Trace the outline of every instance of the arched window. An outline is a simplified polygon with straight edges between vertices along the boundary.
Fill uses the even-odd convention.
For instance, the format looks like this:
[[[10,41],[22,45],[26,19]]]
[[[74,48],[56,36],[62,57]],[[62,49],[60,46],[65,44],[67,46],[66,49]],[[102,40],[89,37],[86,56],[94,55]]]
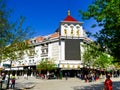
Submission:
[[[74,31],[73,30],[73,26],[69,26],[71,27],[71,35],[73,36]]]
[[[76,33],[78,37],[80,34],[80,27],[78,26],[76,26],[77,30],[77,31]]]
[[[64,29],[64,34],[67,35],[67,31],[68,30]]]

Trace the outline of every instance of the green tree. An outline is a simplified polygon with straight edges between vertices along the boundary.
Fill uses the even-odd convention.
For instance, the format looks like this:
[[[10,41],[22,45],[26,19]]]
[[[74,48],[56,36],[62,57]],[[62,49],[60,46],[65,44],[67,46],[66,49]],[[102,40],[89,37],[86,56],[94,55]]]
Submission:
[[[48,71],[56,69],[56,65],[53,60],[44,59],[46,60],[41,60],[39,64],[36,66],[38,70],[43,70]]]
[[[101,49],[101,46],[98,44],[94,42],[87,44],[84,45],[85,50],[83,56],[83,61],[84,65],[95,67],[102,68],[106,68],[111,65],[112,65],[113,57],[109,55],[105,52],[104,53]]]
[[[113,66],[112,60],[113,62],[113,57],[105,53],[101,53],[98,58],[97,58],[95,62],[95,66],[99,66],[99,68],[103,68],[107,69],[108,67]],[[110,68],[109,67],[109,69],[110,69]]]
[[[14,22],[10,16],[12,12],[11,11],[13,10],[9,9],[6,8],[4,0],[0,0],[0,57],[1,55],[0,61],[8,59],[9,60],[15,60],[19,57],[23,55],[24,54],[19,54],[15,52],[23,53],[26,48],[27,50],[28,46],[27,40],[30,38],[31,38],[32,34],[31,30],[30,32],[30,27],[23,28],[23,25],[25,18],[21,16],[19,20]]]
[[[99,53],[98,50],[99,52],[99,47],[95,44],[97,43],[92,42],[88,44],[85,44],[83,45],[84,49],[83,60],[84,65],[93,66],[94,62],[94,60],[98,57]]]
[[[120,63],[120,52],[119,54],[120,50],[120,1],[118,0],[93,0],[93,3],[90,5],[89,6],[87,11],[84,11],[86,12],[80,10],[80,14],[81,13],[83,17],[81,17],[85,20],[91,19],[91,18],[95,19],[97,23],[91,26],[94,27],[96,26],[101,27],[101,30],[99,31],[95,34],[92,36],[95,36],[97,40],[101,45],[106,47],[107,49],[108,47],[109,52],[113,57],[114,55],[115,60],[119,61]]]

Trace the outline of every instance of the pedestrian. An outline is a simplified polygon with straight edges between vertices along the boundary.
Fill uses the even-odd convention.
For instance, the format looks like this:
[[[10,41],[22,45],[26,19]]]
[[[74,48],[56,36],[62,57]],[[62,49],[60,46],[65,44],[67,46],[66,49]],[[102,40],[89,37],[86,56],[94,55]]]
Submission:
[[[7,84],[9,76],[8,74],[7,74],[6,73],[6,77],[5,80]]]
[[[24,75],[24,79],[27,79],[28,81],[28,76],[26,72]]]
[[[39,77],[39,74],[36,74],[36,79],[40,78]]]
[[[65,75],[66,81],[68,79],[68,75],[66,71]]]
[[[88,81],[88,76],[86,75],[84,75],[84,79],[87,84]]]
[[[104,83],[104,89],[102,90],[112,90],[112,80],[110,79],[111,75],[109,74],[107,74],[106,77],[106,79]]]
[[[11,79],[11,88],[15,88],[15,79],[16,79],[14,74]]]
[[[5,73],[2,73],[2,80],[4,81],[6,77]]]

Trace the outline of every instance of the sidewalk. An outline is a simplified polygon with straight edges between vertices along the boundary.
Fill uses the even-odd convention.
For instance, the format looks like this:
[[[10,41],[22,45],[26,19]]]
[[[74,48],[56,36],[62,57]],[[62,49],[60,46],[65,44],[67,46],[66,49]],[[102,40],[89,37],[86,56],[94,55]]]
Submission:
[[[101,79],[97,81],[87,83],[86,84],[84,80],[81,80],[77,78],[68,78],[68,80],[64,80],[66,79],[64,78],[61,80],[57,79],[49,80],[43,80],[39,82],[36,83],[35,87],[34,87],[31,89],[29,90],[102,90],[103,89],[104,81],[106,79]],[[120,78],[112,78],[113,84],[113,90],[120,90]]]
[[[28,76],[28,79],[24,79],[24,77],[23,76],[19,76],[16,80],[15,89],[7,89],[10,90],[24,90],[33,88],[35,85],[36,80],[35,77],[32,77]]]
[[[67,81],[64,77],[62,80],[58,79],[45,80],[37,79],[34,77],[29,76],[27,81],[25,78],[24,80],[24,77],[20,76],[19,79],[16,80],[16,89],[14,90],[27,90],[25,89],[32,90],[102,90],[103,86],[103,83],[105,79],[101,79],[97,81],[87,83],[86,84],[84,80],[81,80],[77,78],[68,78],[68,79]],[[117,89],[112,89],[115,90],[120,90],[120,78],[112,78],[113,83],[113,87]],[[13,89],[8,89],[11,90]]]

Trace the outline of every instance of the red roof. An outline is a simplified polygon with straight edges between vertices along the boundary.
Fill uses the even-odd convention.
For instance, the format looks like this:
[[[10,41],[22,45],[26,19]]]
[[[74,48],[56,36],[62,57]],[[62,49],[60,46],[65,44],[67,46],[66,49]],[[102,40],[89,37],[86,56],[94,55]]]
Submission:
[[[50,36],[52,38],[59,37],[59,32],[56,32]]]
[[[41,37],[37,37],[36,39],[38,42],[43,40],[43,37],[39,36]]]
[[[63,20],[66,21],[78,22],[78,21],[69,15]]]

